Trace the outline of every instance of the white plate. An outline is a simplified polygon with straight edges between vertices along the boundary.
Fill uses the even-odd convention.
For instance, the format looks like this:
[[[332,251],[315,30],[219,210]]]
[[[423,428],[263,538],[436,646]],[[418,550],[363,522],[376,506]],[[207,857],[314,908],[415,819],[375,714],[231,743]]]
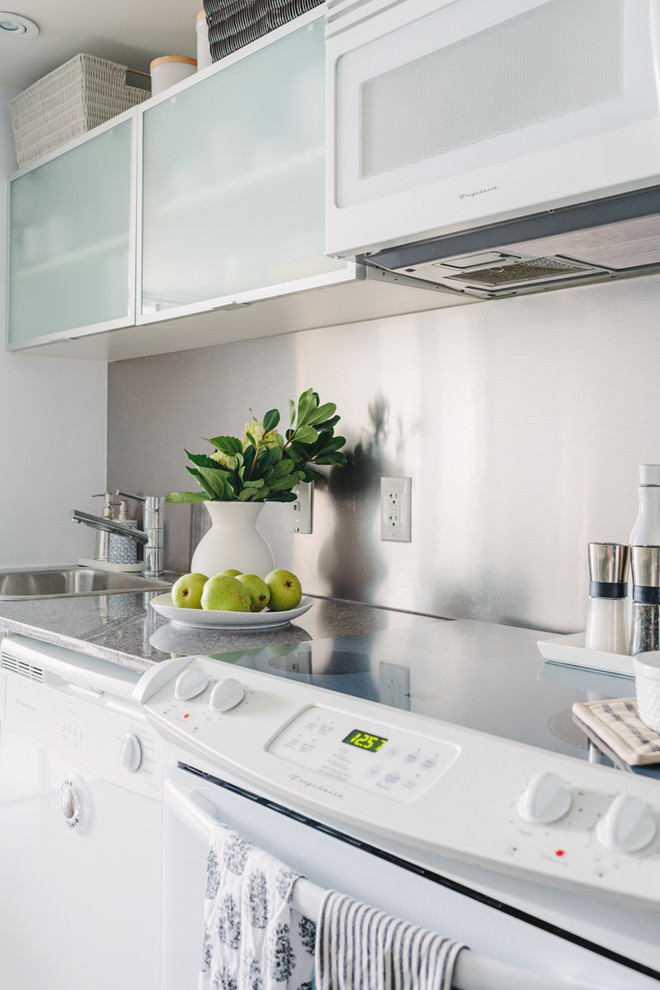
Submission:
[[[313,604],[313,599],[303,596],[299,605],[293,609],[277,612],[266,609],[256,613],[182,608],[172,605],[171,593],[167,593],[153,598],[150,603],[156,611],[175,624],[191,627],[212,628],[241,631],[260,631],[281,628],[310,609]]]
[[[633,678],[632,656],[592,650],[587,650],[584,645],[585,641],[585,632],[554,637],[548,640],[538,642],[538,647],[543,657],[553,662],[613,673]]]

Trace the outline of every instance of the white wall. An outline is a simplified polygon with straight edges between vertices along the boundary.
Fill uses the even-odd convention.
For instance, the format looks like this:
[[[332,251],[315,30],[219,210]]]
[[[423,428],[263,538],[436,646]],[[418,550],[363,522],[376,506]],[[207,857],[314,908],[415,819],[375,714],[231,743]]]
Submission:
[[[66,562],[94,551],[94,531],[70,523],[70,510],[74,507],[99,512],[99,500],[92,502],[90,494],[102,491],[105,485],[106,444],[107,370],[103,363],[9,353],[0,348],[0,567],[27,564]],[[6,230],[7,176],[17,169],[8,106],[14,91],[0,86],[0,230]],[[5,337],[4,316],[6,309],[6,241],[0,239],[0,296],[3,342]]]

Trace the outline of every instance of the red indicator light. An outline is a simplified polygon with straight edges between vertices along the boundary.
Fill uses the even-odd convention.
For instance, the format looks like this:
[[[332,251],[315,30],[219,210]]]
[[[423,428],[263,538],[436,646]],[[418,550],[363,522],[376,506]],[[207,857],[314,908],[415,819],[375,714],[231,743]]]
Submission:
[[[559,857],[561,857],[565,855],[565,851],[561,849],[557,850],[556,849],[555,855]]]
[[[185,713],[187,714],[184,714],[184,718],[188,718],[189,717],[189,713]]]

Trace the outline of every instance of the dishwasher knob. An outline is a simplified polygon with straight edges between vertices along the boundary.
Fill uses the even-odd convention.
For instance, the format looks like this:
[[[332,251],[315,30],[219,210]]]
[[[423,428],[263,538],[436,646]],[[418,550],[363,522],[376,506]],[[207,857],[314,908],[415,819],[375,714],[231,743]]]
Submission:
[[[89,815],[89,797],[86,787],[76,775],[68,775],[62,782],[60,789],[60,807],[65,819],[65,824],[71,829],[81,831],[85,828]]]
[[[71,787],[64,787],[61,792],[61,805],[62,811],[66,819],[70,821],[75,816],[75,797]]]
[[[187,668],[175,679],[174,694],[175,698],[179,700],[187,700],[195,697],[203,692],[208,685],[209,681],[208,675],[202,670],[195,668]]]
[[[142,748],[140,740],[135,733],[129,732],[124,735],[121,746],[121,757],[122,765],[128,770],[135,773],[139,768],[142,762]]]
[[[517,811],[521,818],[529,823],[548,824],[557,821],[565,815],[571,806],[571,795],[561,778],[556,773],[541,771],[534,776],[520,796],[517,803]]]
[[[210,702],[210,707],[212,711],[227,711],[237,706],[243,699],[245,695],[245,691],[241,683],[234,678],[226,678],[217,682],[211,691]]]
[[[656,835],[656,822],[646,805],[639,798],[620,794],[614,799],[606,813],[597,823],[595,833],[598,842],[607,849],[624,852],[635,852],[647,846]]]

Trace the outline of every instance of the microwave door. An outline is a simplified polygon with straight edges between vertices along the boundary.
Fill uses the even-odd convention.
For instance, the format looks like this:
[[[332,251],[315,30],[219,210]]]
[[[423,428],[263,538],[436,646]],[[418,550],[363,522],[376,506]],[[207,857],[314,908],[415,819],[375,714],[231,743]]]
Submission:
[[[650,184],[648,177],[657,176],[660,148],[655,56],[657,0],[629,4],[622,0],[466,0],[401,0],[397,3],[358,5],[364,15],[358,20],[354,5],[329,0],[327,34],[328,146],[334,149],[328,172],[326,253],[339,256],[369,253],[382,248],[459,231]]]

